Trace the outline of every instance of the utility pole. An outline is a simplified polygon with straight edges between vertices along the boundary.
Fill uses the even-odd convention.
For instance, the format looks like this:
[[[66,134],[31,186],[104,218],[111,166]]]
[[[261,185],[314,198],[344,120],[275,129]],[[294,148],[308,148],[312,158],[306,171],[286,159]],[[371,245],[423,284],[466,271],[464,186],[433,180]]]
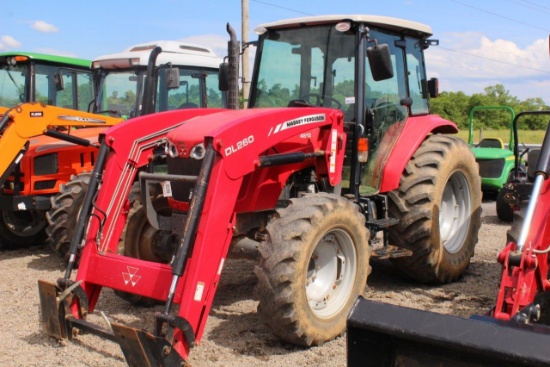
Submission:
[[[242,43],[244,50],[243,52],[241,66],[242,64],[242,78],[243,104],[243,108],[247,108],[248,102],[250,85],[249,76],[249,51],[247,47],[245,47],[246,43],[249,42],[249,0],[242,0]]]

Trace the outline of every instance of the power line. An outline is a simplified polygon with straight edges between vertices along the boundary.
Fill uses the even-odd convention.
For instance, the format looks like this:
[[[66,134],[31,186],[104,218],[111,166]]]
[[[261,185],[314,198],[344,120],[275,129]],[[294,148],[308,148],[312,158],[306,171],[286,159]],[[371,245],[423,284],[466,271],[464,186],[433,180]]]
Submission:
[[[489,14],[498,17],[505,19],[509,21],[517,23],[533,28],[541,30],[548,32],[550,32],[550,30],[548,29],[532,25],[528,23],[522,22],[515,19],[498,14],[490,11],[472,6],[456,0],[449,0],[460,5],[471,8],[475,10]]]
[[[528,1],[514,0],[508,0],[508,1],[527,8],[540,12],[544,12],[545,13],[550,14],[550,12],[540,8],[540,5],[538,5]]]
[[[537,3],[536,3],[532,1],[524,0],[520,0],[526,3],[531,4],[537,7],[544,9],[550,10],[550,7],[546,7]]]
[[[297,10],[284,7],[270,3],[262,1],[256,0],[251,0],[254,2],[269,6],[278,8],[301,14],[308,15],[312,16],[313,14],[302,12]]]

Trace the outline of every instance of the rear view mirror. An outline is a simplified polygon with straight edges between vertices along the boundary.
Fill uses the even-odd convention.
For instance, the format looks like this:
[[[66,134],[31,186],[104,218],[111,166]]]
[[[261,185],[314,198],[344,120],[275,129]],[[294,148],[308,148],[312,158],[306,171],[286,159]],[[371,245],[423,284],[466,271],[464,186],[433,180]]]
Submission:
[[[393,68],[388,44],[382,44],[380,45],[376,45],[372,47],[367,47],[367,56],[372,75],[374,81],[379,81],[389,79],[393,77]]]
[[[64,90],[64,82],[62,74],[60,71],[59,71],[55,73],[53,77],[53,81],[57,91],[61,91]]]
[[[175,67],[177,68],[170,68],[166,70],[165,69],[165,74],[166,88],[170,90],[171,89],[175,89],[179,88],[180,84],[179,82],[180,80],[180,72],[179,68]]]

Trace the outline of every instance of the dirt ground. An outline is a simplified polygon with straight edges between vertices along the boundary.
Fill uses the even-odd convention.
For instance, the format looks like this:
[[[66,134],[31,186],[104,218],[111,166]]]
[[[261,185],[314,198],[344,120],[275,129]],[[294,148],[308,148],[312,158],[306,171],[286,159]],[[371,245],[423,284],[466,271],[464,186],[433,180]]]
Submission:
[[[62,261],[42,245],[33,248],[0,252],[0,366],[12,367],[19,366],[111,366],[127,366],[118,345],[92,335],[80,335],[74,342],[59,342],[45,335],[39,323],[39,302],[37,288],[37,279],[55,280],[63,275],[64,266]],[[274,337],[256,313],[257,302],[252,294],[255,281],[252,262],[232,260],[227,262],[201,344],[192,349],[189,362],[194,367],[211,366],[346,366],[346,341],[345,336],[324,344],[320,347],[304,349],[282,343]],[[500,266],[496,261],[497,253],[505,244],[507,224],[500,222],[496,215],[494,201],[485,201],[483,205],[481,232],[475,255],[470,266],[462,279],[455,283],[439,287],[424,286],[409,282],[396,275],[391,266],[386,261],[375,262],[368,280],[367,298],[389,303],[464,317],[484,312],[491,307],[496,296],[500,273]],[[152,309],[134,307],[123,301],[111,291],[104,290],[98,306],[110,319],[134,326],[150,329],[153,324],[153,314],[155,310],[162,310],[162,305]],[[95,316],[94,322],[104,322],[99,316]]]

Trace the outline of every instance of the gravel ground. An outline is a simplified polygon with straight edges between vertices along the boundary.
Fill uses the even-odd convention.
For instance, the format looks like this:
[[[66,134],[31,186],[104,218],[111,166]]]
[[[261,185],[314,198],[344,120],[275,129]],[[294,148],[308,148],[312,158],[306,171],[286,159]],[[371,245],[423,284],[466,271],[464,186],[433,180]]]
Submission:
[[[19,366],[126,366],[120,348],[115,344],[92,335],[80,335],[74,342],[59,342],[45,335],[39,323],[39,302],[37,288],[37,279],[54,281],[63,275],[64,266],[62,261],[45,247],[37,246],[32,248],[0,252],[0,366],[12,367]],[[191,351],[189,363],[194,367],[209,366],[346,366],[346,339],[342,337],[318,347],[304,349],[282,343],[273,336],[256,313],[257,302],[252,294],[255,281],[252,262],[234,260],[228,261],[208,321],[204,337],[199,345]],[[481,232],[475,255],[463,278],[455,283],[438,287],[423,286],[407,281],[396,275],[389,264],[383,261],[375,262],[368,281],[367,298],[389,303],[463,317],[483,313],[491,307],[495,299],[500,275],[500,266],[496,261],[497,252],[505,245],[506,231],[510,226],[500,222],[496,215],[494,201],[485,201],[483,205]],[[162,305],[152,309],[134,307],[118,298],[111,290],[103,290],[97,309],[102,310],[113,320],[148,329],[153,325],[153,314],[155,310],[162,310]],[[95,315],[92,321],[100,323],[102,319]]]

